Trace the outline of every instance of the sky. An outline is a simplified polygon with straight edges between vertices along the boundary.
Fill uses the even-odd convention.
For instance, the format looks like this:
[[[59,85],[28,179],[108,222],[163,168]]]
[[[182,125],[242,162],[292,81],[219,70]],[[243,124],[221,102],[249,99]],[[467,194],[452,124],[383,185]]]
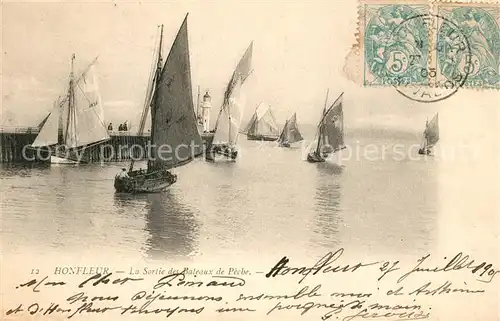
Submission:
[[[453,107],[464,102],[464,97],[478,107],[489,105],[498,97],[495,92],[460,92],[441,103],[425,104],[414,102],[400,95],[392,88],[363,88],[345,77],[342,71],[346,57],[356,40],[357,20],[357,2],[353,0],[319,1],[219,1],[147,2],[75,2],[71,3],[51,2],[36,3],[4,2],[2,9],[2,125],[32,126],[37,124],[51,108],[54,100],[64,92],[68,77],[71,54],[76,53],[76,70],[84,67],[98,55],[99,83],[107,122],[119,123],[128,120],[137,125],[141,113],[158,24],[164,24],[164,52],[167,53],[185,15],[189,11],[188,26],[193,92],[193,99],[196,105],[197,87],[211,92],[213,104],[212,117],[213,124],[219,108],[225,87],[236,65],[250,42],[254,40],[252,64],[254,71],[245,84],[246,100],[244,123],[250,118],[259,102],[264,101],[271,105],[279,125],[296,111],[299,123],[316,124],[323,108],[327,87],[330,105],[340,93],[344,91],[344,114],[346,127],[377,127],[407,129],[413,131],[422,130],[426,120],[439,111],[455,118]]]

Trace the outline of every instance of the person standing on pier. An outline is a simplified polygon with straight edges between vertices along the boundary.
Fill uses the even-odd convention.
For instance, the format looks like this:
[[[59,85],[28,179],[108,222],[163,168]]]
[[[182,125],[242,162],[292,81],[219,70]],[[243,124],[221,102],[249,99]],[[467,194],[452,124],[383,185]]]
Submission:
[[[113,126],[111,122],[110,122],[108,126],[108,131],[112,131],[113,130]]]

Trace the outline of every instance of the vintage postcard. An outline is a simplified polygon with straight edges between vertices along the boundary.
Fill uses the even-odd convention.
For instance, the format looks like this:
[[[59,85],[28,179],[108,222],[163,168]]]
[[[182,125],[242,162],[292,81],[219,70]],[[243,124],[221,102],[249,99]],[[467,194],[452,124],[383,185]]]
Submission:
[[[105,1],[2,1],[1,65],[0,198],[1,232],[0,320],[335,320],[499,320],[500,228],[500,3],[493,1],[418,0],[266,1]]]

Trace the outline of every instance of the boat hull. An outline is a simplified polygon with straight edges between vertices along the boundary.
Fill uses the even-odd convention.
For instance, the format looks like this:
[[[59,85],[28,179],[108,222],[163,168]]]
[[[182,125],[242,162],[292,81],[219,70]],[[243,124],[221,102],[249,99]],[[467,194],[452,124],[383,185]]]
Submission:
[[[206,160],[209,161],[215,161],[216,156],[220,156],[225,157],[233,161],[235,161],[238,155],[238,151],[233,147],[226,145],[212,145],[209,149],[206,154]]]
[[[128,172],[129,177],[124,178],[118,177],[120,176],[115,177],[114,186],[117,193],[129,193],[133,194],[144,193],[157,193],[165,190],[177,181],[177,176],[172,174],[168,170],[164,170],[147,173],[141,170]]]
[[[321,156],[314,152],[313,153],[309,153],[307,156],[307,161],[311,163],[325,162],[325,158],[321,157]]]
[[[274,136],[260,135],[247,135],[247,140],[264,141],[276,141],[278,138],[278,136]]]
[[[283,142],[279,144],[279,147],[283,147],[288,148],[291,146],[290,143],[286,142]]]
[[[77,161],[66,158],[55,156],[51,156],[50,159],[50,163],[53,164],[65,164],[72,165],[79,164],[79,162]]]
[[[431,153],[432,152],[428,149],[426,150],[422,148],[420,148],[418,152],[418,154],[423,155],[430,155]]]
[[[88,163],[88,159],[82,157],[84,150],[82,149],[78,149],[62,150],[61,146],[41,147],[31,147],[30,145],[29,149],[36,151],[38,156],[36,160],[52,164],[64,164],[73,165],[83,163]]]

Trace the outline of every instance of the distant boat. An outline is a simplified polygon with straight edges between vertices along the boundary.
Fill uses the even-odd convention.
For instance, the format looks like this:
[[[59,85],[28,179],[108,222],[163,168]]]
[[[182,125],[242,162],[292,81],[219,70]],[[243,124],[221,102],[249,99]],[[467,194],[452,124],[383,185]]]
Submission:
[[[315,149],[307,155],[307,161],[312,163],[317,162],[324,162],[329,155],[345,148],[344,143],[343,109],[343,92],[327,111],[326,108],[326,100],[324,111],[321,119],[318,125],[317,132],[317,144]],[[328,91],[327,93],[327,99],[328,97]]]
[[[287,120],[281,133],[278,139],[279,146],[282,147],[290,147],[290,145],[296,142],[302,141],[304,139],[303,138],[297,126],[296,113],[294,113],[291,118]]]
[[[152,157],[148,159],[147,170],[133,170],[134,161],[130,163],[128,174],[124,168],[115,178],[114,186],[117,192],[140,193],[149,193],[163,191],[177,181],[177,175],[172,174],[169,170],[190,163],[194,158],[202,153],[202,141],[197,128],[192,94],[187,25],[187,14],[174,41],[164,66],[162,66],[162,54],[163,24],[161,28],[160,39],[156,65],[156,73],[152,71],[139,129],[139,135],[144,131],[145,121],[150,105],[152,125],[151,129]]]
[[[217,155],[223,156],[229,158],[234,161],[237,157],[238,153],[236,146],[238,138],[244,106],[244,102],[241,92],[242,85],[251,73],[251,64],[253,45],[252,41],[240,60],[232,75],[225,91],[223,103],[219,112],[214,131],[214,135],[212,140],[207,146],[206,161],[214,161]]]
[[[426,126],[422,136],[422,140],[420,149],[419,149],[418,153],[422,155],[431,155],[431,148],[435,146],[439,140],[439,131],[438,116],[437,112],[430,122],[426,121]]]
[[[247,140],[274,141],[278,140],[279,135],[279,129],[276,124],[276,120],[271,110],[271,105],[261,102],[257,107],[255,112],[244,131],[247,136]]]
[[[94,65],[97,60],[97,57],[78,78],[74,79],[74,65],[75,55],[73,54],[71,60],[71,70],[69,80],[69,86],[67,94],[62,100],[58,100],[49,114],[40,124],[40,131],[31,146],[31,148],[47,150],[51,154],[50,163],[67,164],[75,164],[87,161],[81,158],[85,149],[94,145],[100,144],[110,139],[109,135],[104,123],[104,115],[101,97],[98,89]]]

